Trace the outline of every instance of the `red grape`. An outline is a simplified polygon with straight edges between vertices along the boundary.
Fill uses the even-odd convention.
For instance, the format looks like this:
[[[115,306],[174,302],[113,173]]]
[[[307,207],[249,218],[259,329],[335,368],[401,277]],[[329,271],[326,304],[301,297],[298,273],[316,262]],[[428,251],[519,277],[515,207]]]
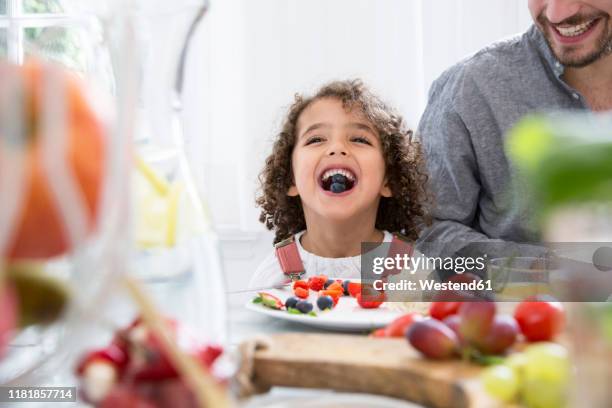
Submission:
[[[514,318],[508,315],[496,315],[487,335],[477,342],[477,348],[482,352],[488,354],[501,354],[504,352],[515,343],[519,330],[518,326]]]
[[[465,302],[460,308],[459,313],[461,320],[459,330],[462,338],[471,343],[476,343],[487,335],[492,324],[495,315],[496,307],[494,303],[485,301],[481,302]]]
[[[453,357],[457,353],[459,346],[457,337],[451,329],[438,320],[430,318],[414,322],[407,332],[406,336],[411,345],[428,358],[437,359],[445,359]]]

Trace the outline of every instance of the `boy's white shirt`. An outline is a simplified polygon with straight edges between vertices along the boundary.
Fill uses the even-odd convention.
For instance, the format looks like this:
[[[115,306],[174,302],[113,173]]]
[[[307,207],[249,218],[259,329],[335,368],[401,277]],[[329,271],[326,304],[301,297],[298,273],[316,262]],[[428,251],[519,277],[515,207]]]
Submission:
[[[342,279],[360,279],[361,275],[361,255],[351,257],[339,258],[328,258],[319,256],[306,251],[302,246],[300,240],[305,231],[301,231],[293,236],[305,269],[305,277],[313,276],[323,274],[330,277]],[[273,250],[259,265],[249,284],[249,288],[262,288],[271,287],[282,284],[286,279],[278,261],[275,250]],[[384,235],[383,242],[391,243],[393,236],[389,231],[383,231]],[[413,257],[417,257],[421,255],[415,248]],[[430,271],[421,271],[425,274],[429,274]]]

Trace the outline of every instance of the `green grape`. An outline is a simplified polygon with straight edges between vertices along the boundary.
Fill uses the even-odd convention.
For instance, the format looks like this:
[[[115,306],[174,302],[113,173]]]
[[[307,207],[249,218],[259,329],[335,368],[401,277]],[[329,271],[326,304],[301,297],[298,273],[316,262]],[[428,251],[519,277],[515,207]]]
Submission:
[[[504,365],[505,365],[513,369],[521,379],[524,375],[525,368],[527,364],[527,358],[524,353],[513,353],[505,360]]]
[[[568,388],[550,380],[532,380],[524,382],[522,393],[524,405],[528,408],[563,408],[567,406],[568,395],[567,394]]]
[[[570,374],[570,365],[567,350],[560,344],[543,342],[544,343],[537,343],[526,348],[524,353],[527,360],[525,367],[525,379],[527,382],[532,381],[540,381],[564,387],[568,385]]]
[[[482,380],[485,390],[492,396],[505,402],[510,402],[515,400],[519,390],[519,379],[514,370],[506,365],[495,365],[487,368],[482,374]]]

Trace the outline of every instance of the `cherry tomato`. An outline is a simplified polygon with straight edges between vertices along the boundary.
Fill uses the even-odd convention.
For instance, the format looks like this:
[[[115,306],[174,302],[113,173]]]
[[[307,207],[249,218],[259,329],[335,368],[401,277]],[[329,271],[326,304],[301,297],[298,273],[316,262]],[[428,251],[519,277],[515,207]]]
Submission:
[[[357,294],[361,292],[361,283],[351,282],[348,285],[348,291],[351,297],[356,297]]]
[[[357,302],[362,308],[369,309],[377,308],[384,303],[384,293],[383,296],[376,297],[370,296],[366,296],[367,300],[362,298],[362,294],[361,293],[357,293],[356,298]]]
[[[515,311],[514,316],[523,334],[528,341],[551,341],[558,333],[562,331],[565,325],[565,312],[561,303],[556,301],[552,301],[552,298],[547,296],[536,296],[527,299],[519,304]]]
[[[438,320],[443,320],[447,317],[451,315],[457,314],[462,302],[432,302],[429,311],[430,316]]]
[[[420,313],[412,312],[399,317],[390,323],[385,329],[385,337],[397,337],[402,338],[405,336],[406,332],[413,323],[417,321],[423,320],[424,318]]]

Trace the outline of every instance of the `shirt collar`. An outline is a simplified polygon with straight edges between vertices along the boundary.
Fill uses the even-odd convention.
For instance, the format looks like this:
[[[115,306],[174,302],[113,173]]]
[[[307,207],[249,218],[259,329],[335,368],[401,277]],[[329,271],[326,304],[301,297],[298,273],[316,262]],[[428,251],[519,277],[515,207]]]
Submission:
[[[549,67],[556,77],[560,79],[564,72],[565,68],[556,58],[553,53],[548,44],[544,36],[534,23],[527,32],[527,36],[534,45],[539,53],[543,58],[546,62]]]

